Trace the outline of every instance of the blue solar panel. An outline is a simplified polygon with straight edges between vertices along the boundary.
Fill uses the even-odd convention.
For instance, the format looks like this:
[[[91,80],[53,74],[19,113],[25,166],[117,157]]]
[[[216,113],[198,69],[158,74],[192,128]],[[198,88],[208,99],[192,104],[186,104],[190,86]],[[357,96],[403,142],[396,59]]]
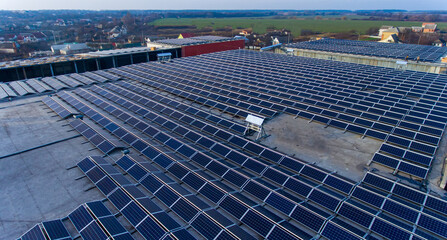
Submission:
[[[349,219],[354,222],[367,228],[371,225],[370,224],[374,217],[363,210],[361,209],[356,208],[344,202],[338,211],[339,214]]]
[[[163,236],[165,232],[164,231],[155,221],[148,217],[137,226],[136,228],[144,238],[149,239],[159,239]]]
[[[44,235],[39,226],[40,225],[37,225],[31,229],[24,234],[22,235],[21,240],[46,240],[46,239]]]
[[[191,173],[187,174],[182,180],[187,184],[193,188],[193,189],[198,190],[205,184],[205,181],[200,178],[197,176]]]
[[[93,221],[93,218],[86,209],[82,206],[81,206],[74,211],[68,216],[75,227],[79,232],[81,230],[91,222]]]
[[[270,192],[267,188],[253,181],[250,181],[245,185],[244,190],[250,193],[261,200],[264,200]]]
[[[323,181],[327,174],[322,171],[318,170],[315,168],[309,166],[305,166],[301,171],[300,173],[306,176],[314,179],[319,181]]]
[[[180,199],[170,208],[175,212],[182,218],[186,221],[189,222],[198,212],[198,210],[193,207],[192,207],[190,203],[182,199]]]
[[[180,227],[180,225],[171,217],[165,212],[154,213],[154,218],[155,218],[166,228],[171,231]]]
[[[221,230],[221,228],[216,224],[202,214],[201,213],[191,224],[191,226],[195,228],[198,232],[208,239],[213,239],[218,235]]]
[[[174,193],[174,192],[165,186],[164,186],[158,190],[155,194],[160,200],[168,206],[171,206],[179,197],[178,195]]]
[[[92,223],[82,230],[80,233],[83,239],[88,240],[104,240],[108,239],[108,237],[101,228],[96,222],[92,222]]]
[[[407,232],[382,220],[378,219],[376,219],[373,224],[371,228],[372,230],[385,237],[392,239],[409,239],[411,235]]]
[[[339,178],[329,175],[324,181],[325,184],[345,193],[349,193],[355,184],[351,183],[344,181]]]
[[[272,228],[274,224],[270,221],[267,220],[251,210],[249,210],[244,216],[241,220],[242,222],[246,224],[261,235],[265,237],[269,233]]]
[[[353,234],[337,226],[331,222],[328,222],[324,228],[321,234],[323,236],[328,238],[329,239],[342,239],[347,240],[351,239],[352,240],[357,239],[361,239],[361,237],[356,236]]]
[[[408,221],[415,223],[417,219],[418,216],[418,212],[414,210],[394,202],[387,200],[384,205],[383,208],[383,210],[387,211]]]
[[[110,193],[109,200],[119,209],[121,209],[128,204],[131,200],[129,196],[122,190],[120,189],[118,189],[111,194]]]
[[[135,226],[139,223],[145,218],[147,217],[147,214],[133,201],[120,211],[122,212],[122,213],[131,224]]]
[[[148,190],[153,193],[159,189],[162,185],[154,176],[150,175],[147,175],[142,181],[141,179],[141,184]]]
[[[96,185],[101,191],[105,195],[107,195],[115,189],[117,188],[117,185],[108,177],[104,177],[103,179],[96,183]]]
[[[331,210],[335,211],[335,210],[340,202],[340,200],[333,197],[328,194],[316,189],[315,188],[309,196],[309,199],[314,201],[327,208]]]
[[[225,193],[208,183],[209,184],[206,184],[201,188],[199,192],[209,199],[215,203],[219,202],[219,201],[225,194]]]
[[[117,219],[113,216],[108,216],[110,217],[104,217],[99,219],[100,222],[105,229],[107,233],[113,236],[120,234],[127,233],[127,231],[123,226],[121,223],[119,223]]]
[[[414,176],[418,177],[422,179],[425,179],[427,175],[428,171],[428,169],[423,167],[418,166],[404,162],[401,162],[398,169],[401,171],[405,172]]]
[[[289,215],[294,208],[295,206],[296,205],[289,200],[275,193],[273,193],[269,195],[269,197],[264,201],[267,203],[271,205],[275,208],[287,215]]]
[[[324,222],[324,219],[320,217],[316,214],[301,206],[297,206],[293,212],[292,211],[291,217],[304,225],[317,232],[319,231],[319,230],[322,226]]]
[[[52,220],[54,221],[50,221],[42,222],[43,227],[45,230],[49,238],[50,239],[54,239],[71,238],[70,235],[64,225],[61,220]]]
[[[393,182],[387,180],[381,177],[368,173],[365,176],[364,180],[363,180],[364,182],[379,188],[390,192],[393,186]]]
[[[352,195],[353,196],[372,205],[380,208],[384,200],[384,198],[380,196],[366,190],[357,187],[354,191]]]

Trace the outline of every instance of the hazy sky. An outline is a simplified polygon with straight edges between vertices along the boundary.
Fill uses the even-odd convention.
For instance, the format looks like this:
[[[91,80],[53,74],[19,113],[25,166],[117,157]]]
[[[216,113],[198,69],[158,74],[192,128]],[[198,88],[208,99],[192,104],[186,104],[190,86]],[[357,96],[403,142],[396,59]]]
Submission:
[[[51,9],[90,9],[94,10],[109,9],[165,9],[169,10],[174,9],[296,9],[300,10],[305,9],[346,9],[350,10],[363,9],[393,9],[416,10],[447,10],[447,0],[256,0],[179,0],[158,0],[154,1],[148,0],[0,0],[0,10],[22,10]]]

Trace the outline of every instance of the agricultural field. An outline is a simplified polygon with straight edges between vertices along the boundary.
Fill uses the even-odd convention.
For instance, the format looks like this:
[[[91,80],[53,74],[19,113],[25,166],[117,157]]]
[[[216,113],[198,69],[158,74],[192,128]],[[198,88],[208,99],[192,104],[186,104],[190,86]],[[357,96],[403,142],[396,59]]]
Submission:
[[[368,29],[372,27],[378,27],[385,25],[408,27],[413,26],[421,26],[422,22],[394,21],[380,21],[358,20],[340,20],[296,19],[284,19],[262,18],[165,18],[149,23],[156,26],[171,25],[189,25],[195,26],[200,29],[206,27],[212,27],[216,29],[227,27],[232,27],[233,29],[242,28],[252,28],[254,32],[261,34],[266,33],[267,29],[271,28],[280,29],[284,28],[292,31],[293,36],[299,36],[302,29],[326,33],[328,32],[333,33],[353,31],[357,32],[360,34],[365,34]],[[438,28],[447,30],[447,23],[438,23]]]

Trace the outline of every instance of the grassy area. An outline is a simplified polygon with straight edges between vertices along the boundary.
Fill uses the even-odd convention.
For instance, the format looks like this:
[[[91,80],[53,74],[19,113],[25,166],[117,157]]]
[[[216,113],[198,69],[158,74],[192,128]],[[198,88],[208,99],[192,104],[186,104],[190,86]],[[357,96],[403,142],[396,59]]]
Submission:
[[[301,30],[306,29],[321,32],[330,32],[334,33],[341,32],[347,32],[353,30],[361,34],[365,34],[368,29],[372,27],[379,27],[383,25],[400,26],[406,27],[415,26],[421,26],[422,22],[390,21],[378,21],[356,20],[322,20],[308,19],[304,20],[290,19],[253,18],[178,18],[168,18],[154,21],[150,24],[157,25],[193,25],[198,27],[196,28],[212,27],[215,29],[230,26],[234,29],[239,28],[252,28],[254,32],[262,34],[265,33],[268,28],[274,27],[277,29],[285,28],[291,30],[294,36],[300,36]],[[447,23],[439,23],[437,28],[447,29]]]

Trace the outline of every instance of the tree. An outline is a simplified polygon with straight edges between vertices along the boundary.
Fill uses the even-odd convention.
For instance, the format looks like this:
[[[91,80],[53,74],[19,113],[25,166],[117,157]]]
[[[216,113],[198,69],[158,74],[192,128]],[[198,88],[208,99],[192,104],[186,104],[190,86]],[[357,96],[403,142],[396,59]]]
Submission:
[[[123,17],[122,17],[121,21],[127,26],[131,26],[135,24],[135,18],[130,12],[126,12],[128,13]]]
[[[379,31],[379,27],[370,27],[366,32],[367,35],[374,35],[378,33]]]

